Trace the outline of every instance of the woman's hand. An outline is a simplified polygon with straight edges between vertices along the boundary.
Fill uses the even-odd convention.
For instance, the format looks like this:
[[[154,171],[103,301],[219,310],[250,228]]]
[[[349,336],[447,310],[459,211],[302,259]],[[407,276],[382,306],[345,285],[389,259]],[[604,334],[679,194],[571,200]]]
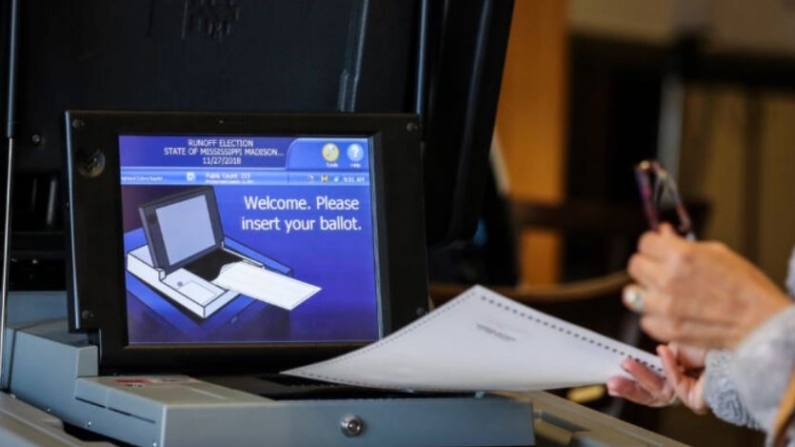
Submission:
[[[630,260],[628,271],[639,285],[628,286],[625,292],[625,303],[631,308],[642,313],[641,326],[651,336],[660,340],[711,348],[733,348],[750,332],[773,315],[791,304],[787,296],[757,268],[722,244],[714,242],[691,242],[677,235],[670,225],[662,224],[659,232],[647,232],[640,239],[637,252]]]
[[[624,398],[636,403],[652,407],[660,407],[669,405],[677,398],[685,405],[698,414],[706,413],[708,409],[703,396],[703,370],[707,350],[699,348],[683,347],[672,344],[668,346],[659,346],[657,352],[661,357],[666,378],[661,377],[644,365],[630,359],[623,360],[621,367],[630,374],[632,378],[618,376],[610,378],[607,383],[608,393],[612,396]]]

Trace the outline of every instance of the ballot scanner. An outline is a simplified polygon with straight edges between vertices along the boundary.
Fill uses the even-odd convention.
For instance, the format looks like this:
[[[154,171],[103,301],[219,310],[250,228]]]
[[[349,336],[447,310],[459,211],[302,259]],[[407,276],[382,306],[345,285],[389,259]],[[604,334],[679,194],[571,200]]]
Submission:
[[[594,446],[681,445],[546,394],[443,393],[369,389],[305,381],[280,375],[280,371],[332,357],[372,343],[428,312],[418,127],[413,115],[302,114],[298,115],[73,111],[66,113],[67,175],[68,290],[59,292],[15,293],[10,297],[2,379],[9,394],[0,394],[0,445],[39,446],[239,447],[262,446],[504,446],[585,445]]]
[[[293,445],[354,446],[384,446],[433,445],[450,446],[493,445],[627,447],[685,447],[685,445],[545,392],[500,395],[462,395],[415,397],[389,393],[364,395],[347,390],[349,398],[319,387],[315,398],[272,398],[184,376],[96,376],[97,350],[85,337],[66,331],[65,292],[23,292],[11,294],[9,308],[13,328],[6,331],[9,346],[3,385],[10,386],[9,394],[0,393],[0,445],[20,447],[121,447],[127,445],[158,446],[289,446]],[[273,383],[270,391],[306,388],[307,384]],[[99,438],[93,433],[109,433]]]

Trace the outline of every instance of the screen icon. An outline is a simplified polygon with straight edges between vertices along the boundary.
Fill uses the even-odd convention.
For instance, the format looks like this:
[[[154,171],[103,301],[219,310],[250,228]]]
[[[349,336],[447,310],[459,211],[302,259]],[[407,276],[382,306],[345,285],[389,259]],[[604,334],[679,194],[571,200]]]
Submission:
[[[336,162],[338,160],[340,151],[336,145],[332,143],[328,143],[323,146],[322,151],[323,158],[330,163]]]
[[[349,159],[353,162],[359,162],[363,159],[364,155],[364,149],[360,144],[354,143],[349,145],[347,149],[347,155]]]

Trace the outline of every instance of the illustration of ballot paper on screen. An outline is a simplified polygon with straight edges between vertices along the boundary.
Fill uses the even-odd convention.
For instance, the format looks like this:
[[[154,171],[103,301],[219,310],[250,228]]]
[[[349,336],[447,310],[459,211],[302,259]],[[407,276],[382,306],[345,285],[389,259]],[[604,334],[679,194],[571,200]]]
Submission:
[[[286,309],[291,310],[320,291],[320,287],[295,279],[291,268],[242,244],[224,236],[213,187],[200,187],[184,193],[174,194],[139,206],[139,212],[147,243],[127,253],[127,270],[148,285],[200,318],[207,318],[240,294]]]

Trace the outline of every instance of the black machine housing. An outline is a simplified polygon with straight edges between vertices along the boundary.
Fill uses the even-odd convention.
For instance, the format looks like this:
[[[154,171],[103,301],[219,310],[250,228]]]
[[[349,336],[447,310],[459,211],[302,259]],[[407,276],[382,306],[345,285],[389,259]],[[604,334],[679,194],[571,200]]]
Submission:
[[[188,372],[222,370],[274,372],[293,366],[331,357],[357,347],[362,343],[231,344],[132,346],[128,343],[126,310],[119,149],[118,136],[126,134],[173,135],[181,134],[236,135],[367,135],[371,143],[371,172],[375,229],[381,334],[385,335],[409,323],[427,311],[426,251],[423,221],[419,135],[417,116],[405,114],[382,115],[350,114],[250,114],[73,111],[66,113],[67,153],[67,205],[68,261],[69,321],[71,329],[90,332],[100,347],[100,366],[106,370],[179,371]]]

